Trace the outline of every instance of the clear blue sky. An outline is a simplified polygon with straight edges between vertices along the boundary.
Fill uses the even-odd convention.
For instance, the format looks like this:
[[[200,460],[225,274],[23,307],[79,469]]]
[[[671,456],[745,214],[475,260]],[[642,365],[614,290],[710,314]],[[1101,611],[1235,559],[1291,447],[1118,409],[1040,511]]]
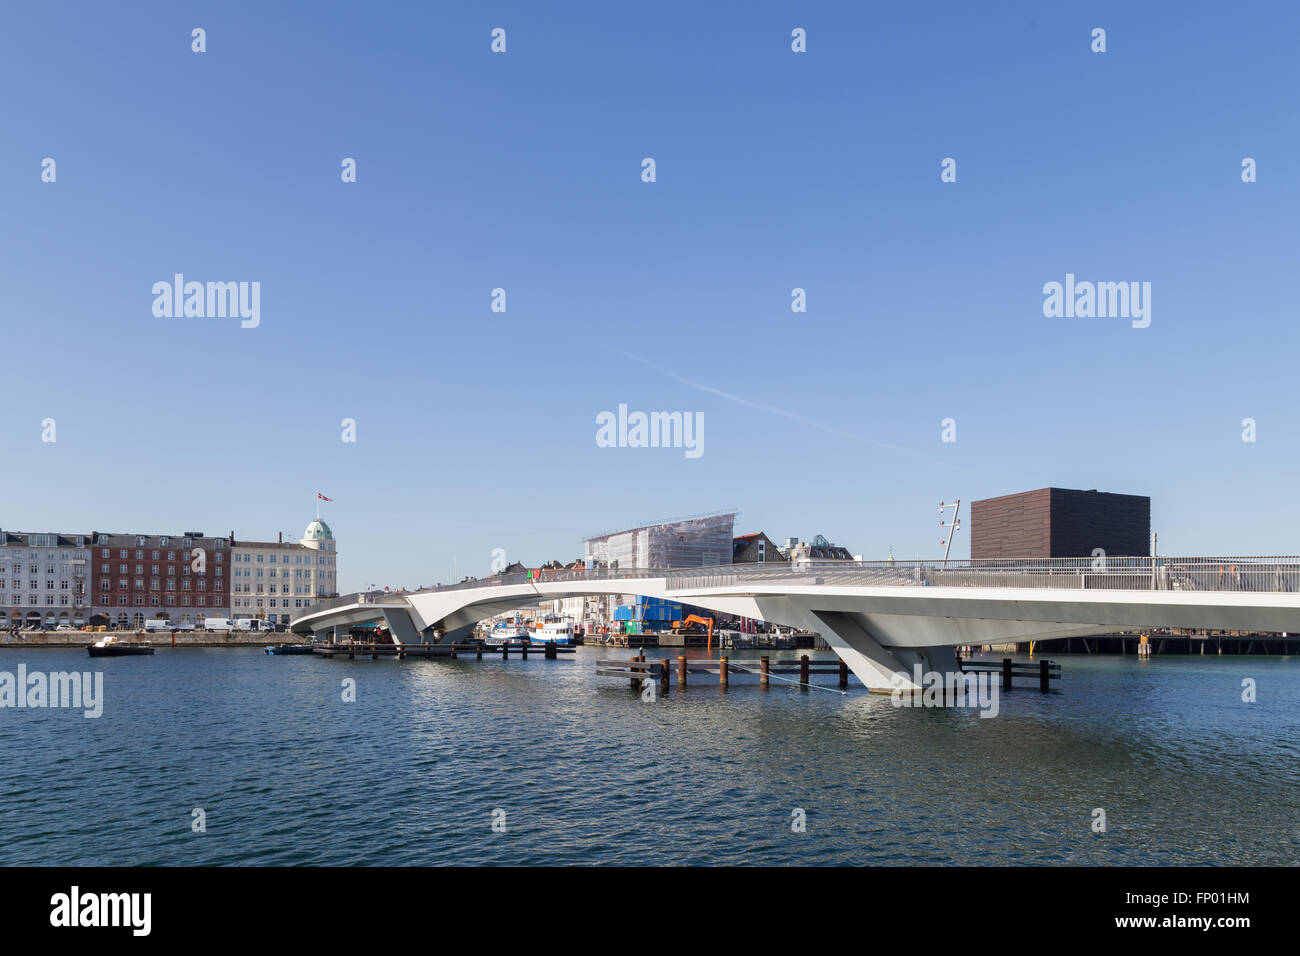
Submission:
[[[1297,12],[1291,4],[463,4],[161,3],[9,5],[0,28],[0,78],[6,91],[0,145],[0,367],[0,526],[21,530],[230,531],[247,539],[302,532],[318,489],[336,500],[321,509],[340,539],[340,586],[425,584],[489,570],[492,547],[528,564],[577,556],[583,535],[638,521],[739,506],[739,532],[827,537],[867,556],[938,554],[937,505],[1050,485],[1149,494],[1163,553],[1295,553],[1297,242]],[[192,279],[261,281],[261,327],[245,330],[234,319],[154,318],[151,286],[178,271]],[[705,454],[595,446],[595,415],[618,407],[704,412]],[[1082,279],[1152,282],[1152,321],[1044,318],[1042,286],[1070,272]],[[507,29],[508,53],[489,52],[492,28]],[[341,158],[357,159],[358,183],[340,182]],[[790,312],[791,288],[807,289],[808,313]],[[958,182],[939,182],[942,158],[958,160]],[[808,53],[790,52],[792,28],[808,30]],[[507,289],[508,312],[490,312],[490,290]],[[1257,159],[1259,182],[1240,181],[1244,156]],[[1092,28],[1107,29],[1107,53],[1090,52]],[[207,53],[190,52],[194,26],[207,29]],[[1258,442],[1241,442],[1242,418],[1257,419]],[[357,420],[357,443],[340,441],[342,418]],[[943,418],[957,419],[957,442],[940,442]],[[57,160],[57,183],[40,182],[45,156]],[[657,183],[640,181],[645,156],[657,160]],[[40,442],[45,417],[57,421],[57,442]]]

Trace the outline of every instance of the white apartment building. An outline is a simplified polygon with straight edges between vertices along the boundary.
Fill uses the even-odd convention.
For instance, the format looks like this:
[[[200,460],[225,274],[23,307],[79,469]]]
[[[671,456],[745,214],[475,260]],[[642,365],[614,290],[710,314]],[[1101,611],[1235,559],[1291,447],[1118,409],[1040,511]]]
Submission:
[[[233,618],[250,617],[277,623],[288,624],[305,614],[322,598],[337,596],[336,542],[329,526],[318,518],[309,523],[300,542],[247,542],[234,539],[232,544],[231,613]]]
[[[49,629],[64,623],[78,628],[86,623],[90,611],[86,603],[91,576],[89,536],[52,533],[24,533],[0,531],[0,627],[35,624]]]

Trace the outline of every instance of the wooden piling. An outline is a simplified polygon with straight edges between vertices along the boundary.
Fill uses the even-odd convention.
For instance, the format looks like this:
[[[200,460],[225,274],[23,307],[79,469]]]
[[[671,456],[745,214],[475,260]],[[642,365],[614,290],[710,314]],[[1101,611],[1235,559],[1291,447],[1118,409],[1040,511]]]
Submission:
[[[839,687],[842,689],[848,687],[849,669],[847,664],[842,659],[839,663]]]
[[[669,659],[661,659],[661,664],[660,679],[661,689],[663,693],[668,693],[670,678]]]
[[[683,655],[679,655],[677,659],[678,665],[678,685],[683,688],[687,685],[687,658]]]
[[[810,676],[809,671],[809,658],[806,654],[801,656],[800,661],[800,682],[803,686],[802,689],[807,690]]]
[[[503,660],[508,659],[508,653],[509,651],[508,644],[503,643],[501,646],[501,655]]]
[[[1011,659],[1007,658],[1002,661],[1002,690],[1012,690],[1012,663]]]
[[[1040,661],[1039,673],[1040,681],[1040,691],[1047,692],[1050,686],[1049,681],[1049,662],[1045,659]]]
[[[760,657],[760,684],[763,689],[768,689],[769,685],[769,673],[770,663],[768,655]]]
[[[720,658],[719,677],[719,686],[725,689],[728,685],[728,658],[724,656]]]
[[[476,645],[476,659],[480,661],[483,659],[483,644]]]
[[[546,642],[544,654],[546,659],[556,659],[557,655],[555,641]]]
[[[528,657],[528,652],[529,646],[527,642],[521,643],[521,658],[526,661]]]

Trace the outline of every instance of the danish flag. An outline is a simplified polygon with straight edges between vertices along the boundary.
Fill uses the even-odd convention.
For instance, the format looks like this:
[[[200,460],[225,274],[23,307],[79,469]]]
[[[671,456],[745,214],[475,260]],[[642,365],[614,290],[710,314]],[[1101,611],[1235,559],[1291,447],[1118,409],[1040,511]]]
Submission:
[[[329,502],[333,502],[333,499],[329,498],[318,492],[317,495],[318,499]]]

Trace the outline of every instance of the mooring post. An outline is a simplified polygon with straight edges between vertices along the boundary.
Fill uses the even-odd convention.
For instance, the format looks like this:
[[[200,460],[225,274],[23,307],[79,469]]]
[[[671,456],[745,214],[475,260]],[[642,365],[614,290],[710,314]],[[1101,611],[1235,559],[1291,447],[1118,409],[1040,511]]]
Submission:
[[[1049,681],[1049,662],[1045,659],[1040,661],[1040,691],[1047,692],[1050,686]]]
[[[1012,687],[1012,662],[1010,658],[1003,659],[1002,676],[1002,690],[1010,690]]]
[[[669,688],[670,676],[669,659],[661,659],[660,683],[662,692],[667,693]]]
[[[843,689],[848,687],[849,669],[847,663],[842,660],[839,663],[839,687]]]
[[[481,661],[483,657],[483,644],[476,645],[476,659]]]
[[[809,682],[810,675],[809,668],[809,658],[806,654],[801,656],[800,661],[800,679],[801,685],[804,685],[802,689],[807,690],[807,686]]]
[[[521,650],[521,658],[527,661],[529,645],[526,641],[520,644]]]
[[[507,643],[503,643],[501,646],[501,655],[503,660],[508,659],[508,655],[509,647]]]
[[[760,657],[760,684],[763,689],[769,688],[769,671],[770,663],[768,655]]]
[[[457,645],[453,642],[450,646],[450,657],[455,660],[457,656]]]
[[[728,657],[722,656],[719,662],[719,686],[725,689],[728,685]]]
[[[556,642],[554,641],[549,641],[545,646],[545,655],[546,659],[557,659]]]
[[[679,687],[685,687],[687,683],[687,658],[683,655],[679,655],[677,659],[678,665],[678,683]]]

